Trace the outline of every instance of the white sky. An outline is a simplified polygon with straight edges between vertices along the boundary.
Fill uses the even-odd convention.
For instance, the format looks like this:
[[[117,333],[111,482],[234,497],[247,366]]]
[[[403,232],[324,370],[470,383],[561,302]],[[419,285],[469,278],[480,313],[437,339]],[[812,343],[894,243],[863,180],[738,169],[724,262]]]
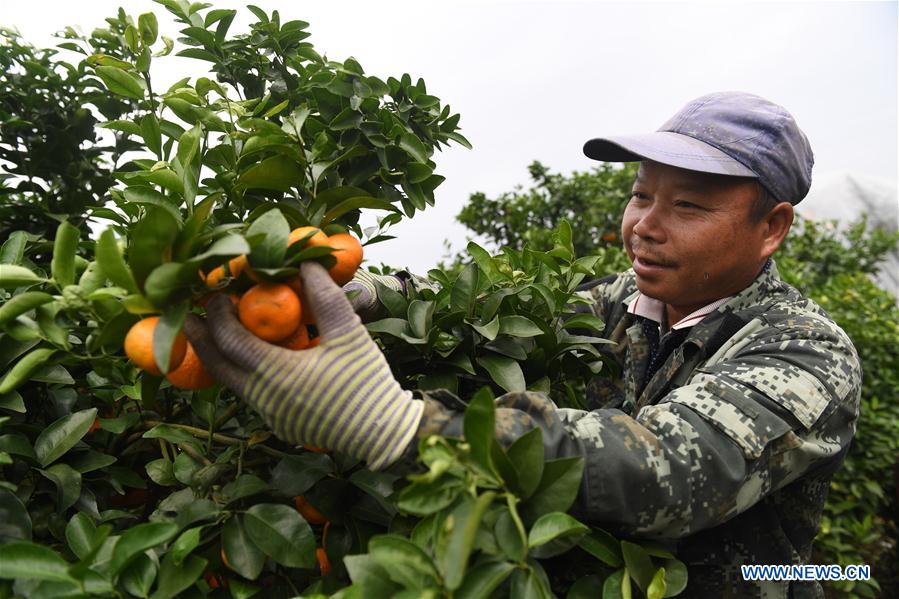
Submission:
[[[467,230],[454,220],[470,193],[481,190],[491,196],[528,182],[526,166],[535,159],[563,173],[591,168],[592,162],[580,153],[585,140],[600,135],[653,131],[690,99],[712,91],[743,90],[765,96],[790,110],[808,136],[816,155],[815,179],[841,171],[882,178],[895,188],[897,175],[897,2],[713,3],[441,1],[254,0],[267,11],[279,9],[283,20],[300,19],[310,23],[311,41],[319,52],[339,60],[353,55],[368,73],[384,78],[408,72],[427,81],[429,91],[461,113],[462,133],[474,144],[473,150],[456,147],[435,156],[437,171],[448,179],[437,191],[437,206],[392,229],[397,239],[368,248],[367,258],[423,273],[443,255],[442,241],[449,238],[457,249],[464,247]],[[99,25],[121,5],[133,16],[152,10],[159,16],[161,34],[177,37],[164,8],[147,0],[111,1],[0,0],[0,26],[15,26],[33,45],[55,45],[52,34],[67,25],[80,25],[85,32]],[[154,63],[154,76],[170,83],[188,74],[200,76],[203,62],[170,57]],[[243,9],[230,32],[243,32],[252,15]],[[247,2],[215,1],[215,8],[242,8]]]

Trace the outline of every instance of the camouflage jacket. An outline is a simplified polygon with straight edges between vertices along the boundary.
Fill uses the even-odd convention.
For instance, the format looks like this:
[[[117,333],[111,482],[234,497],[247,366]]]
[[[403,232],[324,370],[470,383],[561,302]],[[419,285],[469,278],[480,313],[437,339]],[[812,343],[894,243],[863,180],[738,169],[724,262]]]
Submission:
[[[598,281],[585,292],[594,300],[591,310],[607,324],[604,336],[614,341],[610,355],[621,367],[621,380],[598,379],[588,390],[589,400],[602,407],[589,411],[558,408],[541,393],[509,393],[497,399],[497,436],[505,445],[535,426],[542,428],[546,458],[583,456],[586,469],[573,513],[622,536],[669,541],[689,569],[689,582],[684,597],[824,597],[818,583],[778,582],[749,583],[742,580],[740,564],[807,564],[832,475],[841,463],[854,433],[859,407],[861,380],[860,361],[848,337],[820,307],[780,280],[773,262],[753,283],[696,324],[644,386],[649,350],[640,319],[625,310],[637,292],[633,270]],[[461,436],[462,412],[428,396],[418,437],[434,433]]]

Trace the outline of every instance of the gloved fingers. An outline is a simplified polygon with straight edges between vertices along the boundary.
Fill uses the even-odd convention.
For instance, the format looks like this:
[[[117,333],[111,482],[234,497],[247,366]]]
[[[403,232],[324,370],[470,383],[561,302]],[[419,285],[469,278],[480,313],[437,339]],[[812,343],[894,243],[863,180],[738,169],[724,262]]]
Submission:
[[[355,326],[361,326],[361,321],[354,311],[344,292],[331,278],[326,269],[316,262],[307,260],[300,265],[302,279],[306,296],[311,304],[316,317],[316,324],[323,341],[347,333]]]
[[[230,361],[249,371],[256,371],[269,357],[276,347],[257,337],[244,327],[238,318],[236,309],[231,300],[223,294],[219,294],[211,299],[207,305],[207,326],[220,352]]]
[[[370,309],[375,303],[373,297],[367,288],[356,281],[352,281],[343,286],[343,290],[355,312],[358,313]]]
[[[241,392],[248,378],[249,374],[225,358],[219,350],[206,325],[200,318],[193,314],[187,314],[184,325],[184,332],[206,370],[218,381],[237,393]]]

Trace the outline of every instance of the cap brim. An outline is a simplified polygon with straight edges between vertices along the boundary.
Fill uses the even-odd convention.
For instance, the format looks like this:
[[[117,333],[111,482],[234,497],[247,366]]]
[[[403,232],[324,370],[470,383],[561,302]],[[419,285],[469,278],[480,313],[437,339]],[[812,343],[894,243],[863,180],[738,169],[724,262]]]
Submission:
[[[619,136],[591,139],[583,146],[584,155],[596,160],[611,162],[633,162],[647,160],[694,171],[734,176],[757,177],[756,173],[713,146],[688,136],[672,132],[655,132],[647,134]]]

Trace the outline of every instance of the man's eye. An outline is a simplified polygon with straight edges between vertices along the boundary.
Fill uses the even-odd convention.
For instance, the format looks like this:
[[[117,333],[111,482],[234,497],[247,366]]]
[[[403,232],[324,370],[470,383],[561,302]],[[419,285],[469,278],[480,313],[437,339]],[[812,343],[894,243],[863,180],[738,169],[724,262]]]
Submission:
[[[693,209],[701,209],[701,207],[697,205],[690,202],[684,201],[676,201],[675,206],[684,208]]]
[[[633,199],[638,199],[642,200],[649,199],[647,195],[641,192],[635,192],[632,192],[631,197]]]

